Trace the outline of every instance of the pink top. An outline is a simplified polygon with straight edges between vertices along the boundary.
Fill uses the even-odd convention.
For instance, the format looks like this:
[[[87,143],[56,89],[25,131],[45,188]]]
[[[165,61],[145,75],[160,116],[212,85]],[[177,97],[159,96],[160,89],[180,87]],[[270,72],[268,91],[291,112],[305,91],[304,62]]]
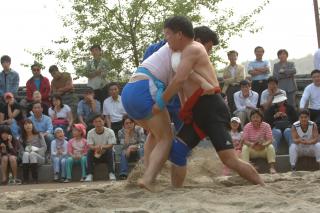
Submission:
[[[262,139],[264,140],[268,140],[272,139],[272,131],[270,126],[268,123],[264,122],[261,123],[260,128],[254,128],[251,122],[249,122],[249,123],[245,125],[243,133],[243,139],[252,142],[256,142]]]
[[[172,79],[174,75],[174,73],[171,65],[171,61],[172,51],[169,47],[167,43],[164,46],[160,48],[160,49],[145,60],[144,60],[140,66],[148,69],[155,77],[161,81],[166,85],[170,84],[169,83]]]
[[[73,155],[77,153],[81,155],[86,155],[88,150],[87,140],[84,138],[82,138],[80,142],[78,142],[74,139],[76,138],[73,138],[69,140],[67,150],[69,155]]]

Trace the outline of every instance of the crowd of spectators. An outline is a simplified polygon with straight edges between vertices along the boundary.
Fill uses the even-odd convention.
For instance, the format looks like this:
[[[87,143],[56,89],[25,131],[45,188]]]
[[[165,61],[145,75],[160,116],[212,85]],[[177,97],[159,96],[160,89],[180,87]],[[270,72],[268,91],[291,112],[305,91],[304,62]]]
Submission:
[[[81,181],[92,181],[94,177],[94,168],[97,163],[106,163],[108,180],[116,180],[115,167],[115,146],[120,146],[119,161],[119,179],[126,179],[129,172],[128,162],[143,159],[143,145],[146,139],[145,130],[135,124],[133,120],[127,116],[121,102],[120,89],[118,83],[110,83],[106,78],[109,67],[108,61],[102,57],[102,48],[98,45],[94,45],[90,49],[93,59],[87,62],[85,75],[88,79],[88,86],[83,97],[78,100],[70,73],[60,71],[56,65],[49,66],[49,71],[53,78],[51,82],[41,74],[42,64],[35,63],[30,67],[33,75],[26,83],[26,97],[18,97],[19,74],[11,68],[11,58],[7,56],[1,56],[1,63],[3,70],[0,74],[0,147],[2,183],[22,183],[17,177],[18,164],[22,164],[23,176],[23,182],[28,183],[30,169],[33,182],[38,183],[38,168],[40,164],[51,163],[53,171],[53,181],[70,182],[72,178],[73,165],[79,164],[81,168]],[[316,161],[320,162],[320,145],[318,135],[318,131],[320,124],[320,70],[315,69],[311,73],[313,82],[305,88],[300,103],[296,104],[296,95],[297,87],[295,81],[296,68],[294,63],[287,61],[288,53],[285,49],[278,50],[279,63],[275,63],[272,70],[269,62],[263,59],[264,51],[263,47],[259,46],[254,49],[255,59],[245,67],[237,63],[238,52],[233,50],[228,52],[229,65],[223,69],[223,87],[222,92],[226,97],[227,106],[233,116],[230,122],[230,131],[235,149],[239,157],[248,162],[255,158],[265,158],[270,166],[270,173],[276,173],[276,154],[280,152],[282,146],[281,141],[286,142],[292,168],[295,172],[297,159],[301,156],[311,156],[316,157]],[[225,166],[223,174],[230,174],[229,170]]]

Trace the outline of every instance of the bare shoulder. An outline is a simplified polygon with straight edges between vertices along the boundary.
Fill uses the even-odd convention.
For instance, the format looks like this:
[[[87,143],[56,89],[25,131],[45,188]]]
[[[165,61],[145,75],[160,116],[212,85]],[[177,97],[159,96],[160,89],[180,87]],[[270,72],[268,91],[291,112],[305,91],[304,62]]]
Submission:
[[[184,49],[182,52],[183,55],[198,55],[205,54],[205,55],[207,54],[205,49],[203,45],[199,43],[194,41],[195,42],[193,42],[186,47]]]

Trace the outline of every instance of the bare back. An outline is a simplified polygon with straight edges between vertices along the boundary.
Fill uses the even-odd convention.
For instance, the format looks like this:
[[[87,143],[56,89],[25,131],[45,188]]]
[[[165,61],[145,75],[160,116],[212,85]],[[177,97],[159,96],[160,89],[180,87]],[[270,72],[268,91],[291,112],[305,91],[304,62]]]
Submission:
[[[193,67],[194,72],[195,72],[200,75],[205,79],[212,85],[215,87],[220,85],[219,84],[214,67],[213,66],[205,49],[202,44],[195,41],[192,42],[192,43],[185,48],[182,52],[182,58],[185,57],[193,57],[196,62],[195,63]],[[196,90],[200,88],[200,85],[189,77],[184,83],[182,88],[186,97],[187,98],[191,96]],[[190,55],[189,53],[194,51],[195,49],[198,54]]]

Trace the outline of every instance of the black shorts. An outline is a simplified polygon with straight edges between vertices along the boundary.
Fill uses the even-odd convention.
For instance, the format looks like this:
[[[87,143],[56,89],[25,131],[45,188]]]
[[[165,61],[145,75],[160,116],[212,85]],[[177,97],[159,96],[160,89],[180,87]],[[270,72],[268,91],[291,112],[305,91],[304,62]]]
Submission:
[[[210,139],[217,152],[228,149],[233,149],[232,140],[229,132],[230,118],[230,114],[226,105],[221,95],[206,95],[200,97],[193,109],[193,120],[197,125]],[[184,124],[176,136],[187,144],[189,148],[193,148],[199,144],[200,139],[191,124],[189,125]]]

